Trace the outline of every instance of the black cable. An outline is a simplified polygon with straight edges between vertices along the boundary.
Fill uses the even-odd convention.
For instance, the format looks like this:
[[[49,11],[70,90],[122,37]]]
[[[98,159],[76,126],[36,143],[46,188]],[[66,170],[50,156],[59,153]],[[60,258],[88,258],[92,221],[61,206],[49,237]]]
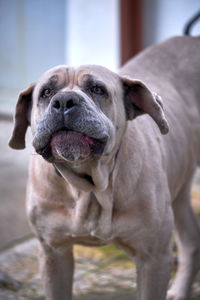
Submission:
[[[198,11],[197,14],[194,15],[188,22],[185,26],[184,31],[184,35],[190,35],[191,29],[193,26],[198,20],[199,18],[200,20],[200,11]]]

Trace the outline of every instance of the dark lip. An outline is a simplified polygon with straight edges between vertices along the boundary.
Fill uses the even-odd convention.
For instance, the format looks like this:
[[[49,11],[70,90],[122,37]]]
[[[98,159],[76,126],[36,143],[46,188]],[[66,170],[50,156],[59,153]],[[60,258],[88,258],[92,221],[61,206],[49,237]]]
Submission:
[[[53,135],[60,131],[67,130],[65,131],[69,131],[68,129],[64,128],[63,128],[56,131],[52,134],[48,143],[43,148],[37,149],[36,148],[36,153],[37,153],[43,157],[46,160],[50,162],[54,162],[54,158],[52,153],[51,144],[51,140]],[[91,150],[92,154],[96,156],[101,156],[103,153],[107,142],[107,138],[99,139],[94,138],[90,137],[94,142],[93,144],[89,145]],[[72,131],[74,130],[69,130]],[[84,132],[83,134],[85,135]]]
[[[40,155],[46,160],[50,162],[53,161],[53,157],[51,148],[50,141],[45,147],[38,149],[36,149],[36,153],[38,153]]]

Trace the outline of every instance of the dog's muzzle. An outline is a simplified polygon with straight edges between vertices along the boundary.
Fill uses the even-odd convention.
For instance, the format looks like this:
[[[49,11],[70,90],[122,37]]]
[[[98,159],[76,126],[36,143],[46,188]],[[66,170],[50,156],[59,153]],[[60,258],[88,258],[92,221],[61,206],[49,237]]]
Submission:
[[[92,155],[101,155],[103,152],[107,141],[102,141],[88,137],[88,136],[82,133],[68,130],[64,129],[58,131],[53,134],[49,142],[44,148],[36,150],[37,153],[43,156],[44,159],[51,161],[54,159],[59,160],[66,160],[72,162],[80,160],[84,160],[88,158]]]
[[[87,105],[86,101],[80,96],[74,92],[69,92],[65,93],[61,93],[53,97],[50,103],[47,111],[42,120],[39,122],[33,142],[33,145],[37,153],[43,156],[43,158],[51,162],[59,160],[63,160],[71,162],[84,160],[92,156],[102,155],[110,134],[110,121],[102,114],[97,111],[94,105]]]

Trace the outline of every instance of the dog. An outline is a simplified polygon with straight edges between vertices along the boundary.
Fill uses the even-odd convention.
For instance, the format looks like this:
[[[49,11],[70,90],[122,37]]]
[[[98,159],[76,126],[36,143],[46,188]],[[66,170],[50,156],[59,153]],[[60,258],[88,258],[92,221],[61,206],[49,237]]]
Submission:
[[[74,264],[73,257],[73,245],[78,244],[96,246],[111,243],[124,250],[135,261],[137,270],[137,300],[188,300],[193,280],[200,267],[200,231],[190,204],[190,192],[193,175],[200,161],[200,38],[185,36],[172,38],[160,44],[146,49],[123,66],[117,74],[101,66],[87,65],[74,68],[62,65],[49,70],[35,83],[31,85],[20,94],[16,107],[14,129],[9,145],[15,149],[23,149],[25,145],[25,134],[29,124],[32,130],[34,153],[31,158],[27,197],[27,214],[34,232],[39,241],[41,249],[40,262],[46,296],[47,300],[72,300],[72,288]],[[175,228],[179,254],[179,266],[174,282],[167,293],[172,259],[172,233]]]

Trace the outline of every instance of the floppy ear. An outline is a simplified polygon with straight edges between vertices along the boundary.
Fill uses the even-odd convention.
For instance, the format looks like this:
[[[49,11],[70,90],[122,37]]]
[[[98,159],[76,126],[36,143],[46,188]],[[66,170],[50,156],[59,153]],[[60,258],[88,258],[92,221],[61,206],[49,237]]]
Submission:
[[[141,81],[135,80],[128,77],[122,77],[123,86],[124,90],[124,101],[127,118],[129,120],[131,120],[142,114],[146,113],[149,114],[158,126],[162,134],[167,134],[169,130],[169,126],[164,114],[162,101],[160,96],[156,94],[151,92]]]
[[[34,84],[31,84],[28,88],[20,93],[16,106],[15,112],[14,123],[14,127],[13,131],[12,136],[9,142],[9,146],[14,149],[24,149],[25,147],[25,136],[27,129],[30,124],[28,120],[28,108],[29,108],[31,104],[32,94],[34,86]]]

